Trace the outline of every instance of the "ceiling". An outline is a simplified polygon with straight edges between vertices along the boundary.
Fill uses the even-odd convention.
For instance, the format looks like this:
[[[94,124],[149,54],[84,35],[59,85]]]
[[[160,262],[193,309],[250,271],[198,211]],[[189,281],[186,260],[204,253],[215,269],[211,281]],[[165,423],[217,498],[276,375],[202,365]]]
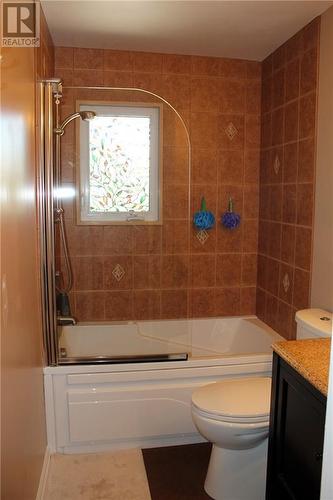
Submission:
[[[136,1],[42,0],[42,5],[55,45],[96,48],[111,48],[115,49],[242,58],[257,60],[263,59],[315,17],[333,5],[333,1],[305,0],[291,1],[209,1],[186,1],[168,0]]]

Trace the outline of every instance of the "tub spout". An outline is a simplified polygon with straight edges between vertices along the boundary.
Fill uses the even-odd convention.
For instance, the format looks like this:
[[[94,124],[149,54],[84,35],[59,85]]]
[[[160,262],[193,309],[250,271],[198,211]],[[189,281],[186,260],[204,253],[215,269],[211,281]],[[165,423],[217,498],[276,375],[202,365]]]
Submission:
[[[68,316],[57,316],[57,324],[61,326],[72,325],[72,326],[76,325],[76,320],[74,317]]]

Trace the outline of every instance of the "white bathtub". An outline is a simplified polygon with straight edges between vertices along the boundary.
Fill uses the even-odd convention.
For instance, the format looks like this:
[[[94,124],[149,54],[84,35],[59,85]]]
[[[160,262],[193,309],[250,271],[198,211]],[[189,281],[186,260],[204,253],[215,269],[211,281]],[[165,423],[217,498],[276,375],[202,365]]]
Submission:
[[[63,328],[60,340],[60,347],[66,350],[67,356],[74,358],[84,358],[92,356],[113,357],[188,353],[188,361],[143,362],[137,363],[126,362],[111,364],[64,365],[44,368],[48,439],[51,451],[66,452],[92,452],[125,447],[147,447],[197,442],[201,440],[192,422],[190,409],[191,393],[198,386],[227,377],[260,376],[270,375],[272,359],[271,343],[282,339],[278,334],[255,317],[249,317],[154,321],[98,325],[84,324]]]

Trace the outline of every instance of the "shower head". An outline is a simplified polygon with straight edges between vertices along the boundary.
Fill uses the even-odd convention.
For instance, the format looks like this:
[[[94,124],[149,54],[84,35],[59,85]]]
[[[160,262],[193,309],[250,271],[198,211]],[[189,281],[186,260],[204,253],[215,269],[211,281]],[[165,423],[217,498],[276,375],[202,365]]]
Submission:
[[[64,134],[64,130],[67,125],[73,120],[77,118],[81,118],[82,120],[87,121],[94,119],[96,115],[96,113],[92,111],[88,110],[87,111],[83,111],[74,113],[68,116],[62,123],[58,128],[54,129],[54,132],[58,135],[62,136]]]
[[[95,118],[96,114],[95,112],[88,110],[87,111],[83,111],[79,113],[82,120],[87,121],[89,121]]]

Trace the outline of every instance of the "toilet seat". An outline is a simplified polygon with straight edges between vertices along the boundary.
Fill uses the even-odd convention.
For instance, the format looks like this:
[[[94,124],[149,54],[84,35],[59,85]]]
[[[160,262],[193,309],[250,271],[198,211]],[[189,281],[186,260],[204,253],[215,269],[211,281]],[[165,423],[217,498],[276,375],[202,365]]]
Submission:
[[[228,379],[203,386],[195,390],[192,395],[192,409],[198,414],[206,418],[223,422],[251,424],[262,423],[268,423],[269,419],[270,405],[271,379],[267,377],[256,377],[252,378]]]
[[[192,412],[193,412],[202,417],[220,422],[235,424],[243,424],[247,425],[256,424],[262,424],[262,426],[268,426],[269,422],[269,414],[264,416],[256,417],[244,417],[230,416],[220,415],[216,413],[211,413],[198,408],[192,403]]]

